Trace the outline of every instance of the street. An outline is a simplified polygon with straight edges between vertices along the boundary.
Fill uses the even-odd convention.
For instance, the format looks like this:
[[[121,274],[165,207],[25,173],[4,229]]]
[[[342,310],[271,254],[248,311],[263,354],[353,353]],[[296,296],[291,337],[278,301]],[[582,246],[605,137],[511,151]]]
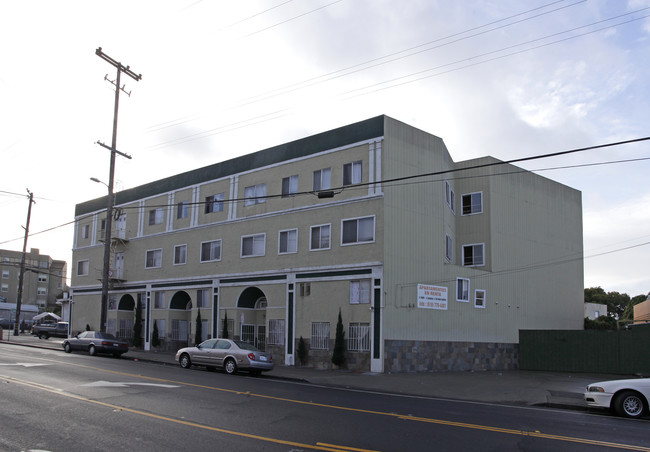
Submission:
[[[186,370],[179,367],[77,353],[67,354],[58,351],[0,344],[1,425],[0,451],[131,450],[267,450],[288,451],[311,450],[344,451],[493,450],[560,451],[627,450],[650,451],[650,421],[621,419],[604,414],[392,395],[362,391],[322,387],[265,376],[254,378],[246,374],[231,376],[198,368]]]

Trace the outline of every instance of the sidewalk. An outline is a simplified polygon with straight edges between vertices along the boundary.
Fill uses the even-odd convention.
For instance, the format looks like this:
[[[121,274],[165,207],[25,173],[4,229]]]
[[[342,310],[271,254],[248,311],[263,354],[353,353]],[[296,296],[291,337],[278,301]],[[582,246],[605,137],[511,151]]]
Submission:
[[[420,373],[384,374],[338,370],[322,370],[306,367],[276,365],[275,370],[264,374],[263,378],[287,379],[325,386],[427,397],[435,397],[479,402],[508,404],[513,405],[558,407],[568,409],[587,409],[583,398],[583,392],[587,384],[599,381],[623,378],[622,376],[595,374],[577,374],[525,371],[503,371]],[[26,333],[15,337],[12,332],[5,331],[1,343],[42,348],[48,348],[62,351],[63,339],[57,338],[41,340]],[[144,351],[131,348],[122,358],[171,365],[179,365],[174,359],[175,352]]]

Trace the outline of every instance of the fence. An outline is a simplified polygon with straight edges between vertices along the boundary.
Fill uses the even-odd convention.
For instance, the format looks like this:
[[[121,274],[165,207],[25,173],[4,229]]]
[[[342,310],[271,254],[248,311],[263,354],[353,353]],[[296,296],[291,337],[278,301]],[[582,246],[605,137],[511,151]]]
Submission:
[[[519,330],[519,368],[524,370],[576,372],[625,374],[650,374],[650,325],[648,326],[638,326],[630,329],[617,331],[589,330],[580,331],[566,330]]]

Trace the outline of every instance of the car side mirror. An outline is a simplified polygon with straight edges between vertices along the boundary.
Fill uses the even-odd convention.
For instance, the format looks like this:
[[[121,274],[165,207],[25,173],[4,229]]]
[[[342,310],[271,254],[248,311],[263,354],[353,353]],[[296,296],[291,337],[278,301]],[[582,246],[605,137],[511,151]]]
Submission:
[[[196,346],[199,350],[200,349],[202,348],[201,344],[197,344]]]

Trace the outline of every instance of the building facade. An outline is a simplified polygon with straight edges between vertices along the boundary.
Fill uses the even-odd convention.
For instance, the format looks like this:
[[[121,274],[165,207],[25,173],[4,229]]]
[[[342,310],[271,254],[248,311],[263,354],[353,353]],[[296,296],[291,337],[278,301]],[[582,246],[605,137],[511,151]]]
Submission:
[[[32,248],[25,256],[25,270],[23,278],[23,291],[21,304],[37,306],[37,313],[47,310],[52,311],[57,307],[56,303],[57,299],[67,288],[66,282],[67,268],[67,262],[53,259],[49,256],[40,254],[40,249]],[[0,296],[6,299],[5,303],[16,304],[17,300],[22,252],[9,250],[0,250]]]
[[[150,349],[155,329],[163,347],[172,349],[194,342],[199,324],[202,338],[227,335],[256,344],[273,353],[277,364],[298,364],[298,345],[302,339],[308,352],[307,366],[330,367],[339,311],[344,324],[347,367],[380,372],[516,368],[519,329],[582,329],[583,318],[582,214],[580,192],[490,157],[455,164],[441,139],[383,115],[364,121],[116,193],[107,329],[125,338],[132,335],[135,309],[142,308],[144,347]],[[77,204],[73,256],[71,321],[74,329],[99,328],[106,197]]]

